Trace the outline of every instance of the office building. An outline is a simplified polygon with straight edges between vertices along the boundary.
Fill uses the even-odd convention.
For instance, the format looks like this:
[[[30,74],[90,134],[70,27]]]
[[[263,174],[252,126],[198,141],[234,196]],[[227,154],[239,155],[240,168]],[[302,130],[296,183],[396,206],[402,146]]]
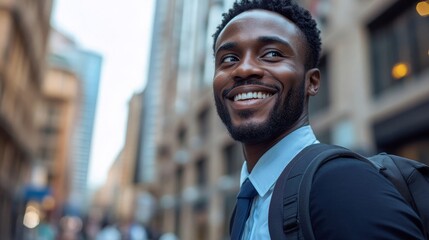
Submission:
[[[73,131],[72,136],[72,141],[70,149],[71,159],[69,168],[70,174],[70,192],[68,202],[66,209],[66,214],[79,215],[88,206],[82,203],[82,199],[87,199],[88,189],[87,183],[90,157],[94,125],[95,115],[97,105],[102,61],[102,57],[97,53],[87,50],[81,48],[72,40],[68,37],[54,30],[51,32],[50,45],[53,52],[60,54],[67,62],[74,73],[79,80],[80,96],[79,109],[76,120],[76,126]]]
[[[41,96],[41,85],[44,78],[47,40],[50,28],[49,24],[52,6],[52,1],[48,0],[39,2],[18,0],[0,0],[0,7],[0,216],[2,220],[0,227],[0,237],[11,240],[21,225],[23,216],[22,209],[25,202],[25,188],[37,182],[32,182],[35,171],[33,172],[34,166],[39,164],[36,154],[37,149],[38,131],[35,119],[37,107],[43,103]]]

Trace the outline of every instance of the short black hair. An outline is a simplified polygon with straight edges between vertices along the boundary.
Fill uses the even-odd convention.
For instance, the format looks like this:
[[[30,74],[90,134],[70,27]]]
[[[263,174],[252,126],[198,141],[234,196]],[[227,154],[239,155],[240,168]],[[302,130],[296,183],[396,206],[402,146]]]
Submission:
[[[321,42],[320,31],[317,27],[317,23],[312,17],[309,11],[300,6],[292,0],[237,0],[234,3],[232,8],[227,12],[222,14],[223,18],[221,24],[218,26],[216,31],[213,35],[213,50],[214,52],[217,39],[220,33],[231,20],[238,15],[244,12],[255,9],[261,9],[271,11],[279,14],[285,17],[294,23],[301,31],[307,40],[306,55],[306,63],[305,65],[306,69],[317,67],[319,60],[321,48]]]

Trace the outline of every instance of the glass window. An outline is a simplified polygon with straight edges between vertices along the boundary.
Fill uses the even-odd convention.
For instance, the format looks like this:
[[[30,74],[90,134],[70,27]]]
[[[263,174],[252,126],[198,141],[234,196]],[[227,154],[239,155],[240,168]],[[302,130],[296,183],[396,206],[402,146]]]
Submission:
[[[184,184],[184,169],[183,167],[179,167],[176,171],[176,181],[175,185],[176,195],[179,199],[182,192]]]
[[[198,118],[199,136],[202,141],[206,141],[204,140],[208,137],[209,129],[209,109],[204,109],[203,111],[199,113]]]
[[[369,24],[372,74],[373,95],[378,96],[387,90],[401,86],[407,81],[418,79],[416,77],[425,70],[429,68],[429,35],[426,33],[429,28],[429,17],[422,17],[416,12],[415,7],[417,1],[410,1],[400,0],[378,18]]]
[[[244,159],[241,147],[239,144],[233,144],[226,146],[223,151],[224,155],[224,157],[225,175],[233,175],[237,174],[241,171],[241,167],[243,163]]]
[[[58,125],[58,124],[60,120],[61,111],[60,106],[59,106],[55,104],[51,104],[47,107],[46,111],[47,117],[47,123],[54,126]]]
[[[207,171],[207,162],[206,158],[203,157],[196,162],[196,167],[197,185],[200,187],[204,187],[207,183],[208,172]]]
[[[413,140],[415,141],[410,141],[394,147],[390,147],[389,150],[394,154],[415,160],[422,162],[426,164],[429,164],[429,138],[425,137],[426,138],[419,139]]]
[[[186,141],[187,131],[184,127],[181,127],[178,132],[177,135],[177,139],[179,143],[180,147],[181,145],[182,147],[186,145]]]
[[[175,232],[179,235],[180,235],[181,223],[180,219],[181,219],[182,212],[181,199],[181,195],[183,190],[184,184],[184,169],[181,165],[176,171],[175,176],[176,179],[175,184],[175,190],[176,204],[174,209],[175,227]]]
[[[207,158],[203,157],[196,161],[196,184],[200,193],[198,199],[194,202],[194,206],[193,207],[195,212],[204,212],[207,210],[208,204],[208,198],[206,189],[208,184],[208,179],[209,175],[207,169]],[[205,238],[197,238],[200,239],[207,239]]]
[[[237,193],[235,192],[229,192],[225,194],[224,195],[224,207],[223,212],[224,216],[223,233],[223,240],[227,240],[230,239],[229,233],[230,225],[230,219],[233,212],[235,206]]]

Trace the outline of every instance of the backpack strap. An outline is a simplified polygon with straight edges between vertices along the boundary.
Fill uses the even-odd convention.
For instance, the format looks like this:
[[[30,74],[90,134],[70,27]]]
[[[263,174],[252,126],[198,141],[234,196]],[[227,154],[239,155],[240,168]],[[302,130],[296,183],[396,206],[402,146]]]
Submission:
[[[369,160],[373,162],[378,165],[380,165],[379,172],[391,182],[400,193],[403,197],[408,203],[410,205],[415,209],[415,205],[412,197],[409,190],[405,179],[404,179],[402,174],[390,155],[383,153],[369,157]]]
[[[406,180],[407,181],[410,192],[412,192],[412,196],[414,201],[416,211],[419,215],[421,219],[424,226],[424,230],[427,238],[429,239],[429,203],[428,205],[429,193],[428,189],[429,183],[429,166],[428,166],[416,161],[409,161],[409,164],[416,164],[415,168]]]
[[[309,203],[311,187],[314,175],[320,166],[332,159],[347,157],[355,158],[366,162],[370,162],[364,157],[345,148],[333,145],[321,144],[314,144],[305,148],[286,166],[275,185],[269,209],[269,220],[268,218],[270,236],[272,240],[293,239],[315,240],[310,219]]]
[[[383,163],[386,168],[393,171],[391,172],[385,171],[381,173],[396,186],[396,188],[404,198],[419,216],[422,221],[426,237],[429,239],[429,206],[428,202],[429,196],[429,166],[417,161],[412,160],[398,156],[386,154],[381,154],[375,156],[370,159],[372,161],[376,160],[376,156],[383,156]]]
[[[333,145],[319,144],[313,144],[304,149],[287,165],[278,179],[274,188],[270,205],[268,222],[270,235],[272,240],[293,239],[315,240],[310,217],[310,194],[314,176],[317,170],[325,163],[331,160],[339,158],[353,158],[371,164],[394,185],[397,190],[420,217],[422,221],[426,237],[429,239],[429,204],[427,204],[429,197],[429,166],[417,161],[412,160],[393,155],[385,154],[376,155],[368,159],[345,148]]]

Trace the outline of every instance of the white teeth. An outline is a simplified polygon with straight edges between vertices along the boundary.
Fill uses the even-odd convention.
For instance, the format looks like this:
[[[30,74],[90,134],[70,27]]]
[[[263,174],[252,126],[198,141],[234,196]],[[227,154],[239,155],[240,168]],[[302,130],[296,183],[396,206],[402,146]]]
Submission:
[[[247,92],[249,93],[244,93],[238,94],[234,97],[234,101],[246,100],[251,99],[264,99],[271,96],[272,95],[268,93],[256,92]]]

